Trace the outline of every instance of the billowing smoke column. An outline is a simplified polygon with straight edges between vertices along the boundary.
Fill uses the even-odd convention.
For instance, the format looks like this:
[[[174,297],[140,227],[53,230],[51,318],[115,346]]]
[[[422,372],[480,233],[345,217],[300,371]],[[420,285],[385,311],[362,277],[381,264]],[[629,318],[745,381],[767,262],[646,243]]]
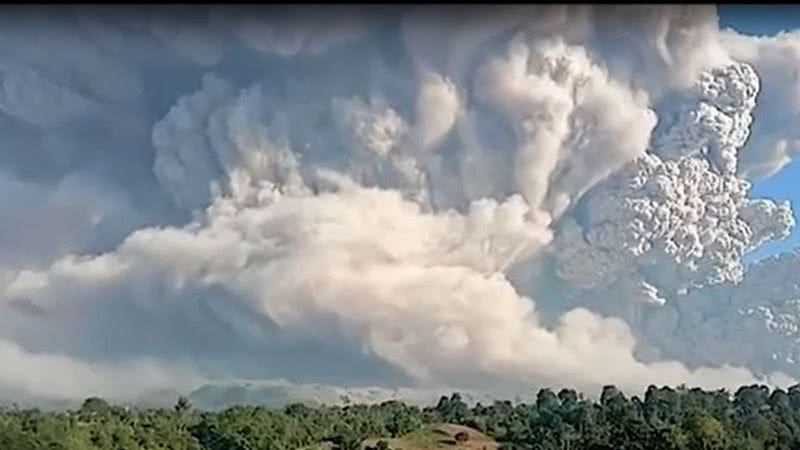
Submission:
[[[731,387],[758,379],[781,384],[795,369],[796,302],[792,287],[767,295],[778,283],[758,284],[759,267],[745,271],[743,256],[766,242],[787,237],[795,224],[789,203],[750,198],[747,173],[767,173],[786,162],[782,157],[755,158],[754,142],[769,142],[775,155],[784,129],[759,128],[760,96],[798,108],[774,92],[798,88],[796,80],[779,74],[800,64],[795,55],[778,68],[768,56],[789,44],[720,33],[713,7],[547,7],[336,9],[302,7],[256,9],[210,8],[187,16],[168,9],[17,11],[0,28],[0,129],[6,138],[0,153],[0,186],[10,185],[11,199],[1,201],[12,218],[0,217],[0,357],[0,397],[75,398],[92,394],[129,399],[164,388],[189,390],[206,381],[282,378],[295,383],[447,389],[526,391],[535,385],[570,385],[590,391],[610,382],[636,390],[652,383]],[[50,224],[41,228],[21,226],[14,217],[35,217]]]
[[[737,150],[747,141],[759,80],[750,65],[736,64],[703,74],[691,98],[697,101],[667,120],[663,132],[655,135],[651,151],[611,176],[586,196],[577,220],[565,220],[555,251],[560,276],[571,283],[588,288],[611,284],[620,279],[639,284],[648,301],[662,304],[665,299],[652,295],[660,289],[676,294],[689,288],[724,282],[738,283],[743,276],[742,255],[769,240],[786,238],[795,224],[788,202],[778,203],[765,199],[752,200],[747,197],[750,183],[736,175]]]
[[[574,219],[565,220],[554,247],[558,276],[579,288],[575,296],[591,295],[621,299],[621,305],[604,305],[599,308],[626,318],[641,333],[647,349],[701,365],[729,362],[765,369],[786,368],[785,364],[757,362],[767,351],[771,359],[781,346],[772,335],[778,329],[769,310],[746,308],[719,299],[719,291],[731,291],[742,298],[761,295],[749,287],[760,271],[753,269],[744,283],[743,255],[767,241],[785,238],[796,224],[789,203],[747,197],[750,183],[737,175],[737,152],[747,140],[759,85],[757,76],[749,65],[739,63],[704,73],[691,93],[685,97],[693,101],[664,122],[664,130],[653,137],[651,152],[605,180],[584,198],[584,203]],[[768,323],[759,339],[753,330],[742,332],[742,322],[749,323],[742,315],[759,317]],[[653,308],[636,302],[664,307]]]

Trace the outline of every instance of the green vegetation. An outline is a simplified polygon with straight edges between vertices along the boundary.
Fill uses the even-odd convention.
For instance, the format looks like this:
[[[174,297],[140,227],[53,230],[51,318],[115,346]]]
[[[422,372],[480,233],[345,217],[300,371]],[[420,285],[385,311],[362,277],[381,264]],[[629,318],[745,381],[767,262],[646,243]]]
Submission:
[[[14,408],[0,409],[0,450],[297,450],[390,450],[468,449],[551,450],[712,450],[800,450],[800,385],[784,390],[754,385],[740,388],[733,396],[724,390],[708,391],[686,388],[650,387],[643,396],[627,397],[612,386],[605,387],[598,401],[589,400],[572,390],[564,389],[557,393],[544,388],[529,402],[516,404],[506,401],[468,407],[458,394],[442,398],[436,406],[422,409],[395,401],[374,405],[323,406],[313,407],[295,404],[279,409],[239,405],[219,412],[195,411],[185,398],[179,399],[173,408],[138,410],[112,405],[100,398],[90,398],[76,411],[51,412]]]

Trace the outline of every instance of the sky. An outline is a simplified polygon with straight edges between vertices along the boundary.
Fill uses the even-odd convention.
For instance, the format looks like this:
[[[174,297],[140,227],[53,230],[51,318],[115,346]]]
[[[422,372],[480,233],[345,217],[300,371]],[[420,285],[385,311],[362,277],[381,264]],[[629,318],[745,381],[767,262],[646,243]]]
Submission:
[[[787,4],[759,5],[729,4],[722,4],[717,6],[721,28],[730,27],[741,33],[759,36],[765,35],[770,36],[781,32],[800,28],[800,6]],[[791,200],[793,204],[800,204],[800,164],[794,161],[769,178],[762,180],[753,181],[753,193],[759,196],[767,196]],[[748,259],[752,261],[796,247],[800,244],[800,232],[796,229],[787,239],[770,243],[748,255]]]
[[[799,254],[746,264],[799,243],[793,204],[800,201],[795,160],[800,152],[800,32],[774,36],[795,14],[784,8],[752,10],[704,5],[671,6],[501,5],[479,7],[311,7],[307,6],[67,7],[16,7],[0,20],[0,241],[0,399],[73,399],[95,394],[125,401],[165,389],[191,391],[205,384],[245,379],[354,388],[530,391],[534,386],[563,385],[591,391],[610,383],[635,392],[652,383],[712,387],[800,378]]]

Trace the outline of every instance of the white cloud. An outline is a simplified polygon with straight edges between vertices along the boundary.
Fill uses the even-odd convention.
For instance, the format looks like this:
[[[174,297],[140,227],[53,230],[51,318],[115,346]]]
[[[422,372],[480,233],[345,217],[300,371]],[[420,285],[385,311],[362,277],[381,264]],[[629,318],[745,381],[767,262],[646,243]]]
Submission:
[[[345,361],[341,378],[422,386],[525,389],[542,382],[592,388],[612,382],[635,390],[651,383],[731,385],[752,380],[751,365],[761,372],[792,367],[763,365],[754,354],[778,345],[748,324],[769,321],[772,335],[794,323],[790,304],[756,311],[740,323],[719,317],[744,317],[724,300],[737,281],[751,282],[742,264],[743,253],[788,234],[793,224],[790,204],[750,197],[744,175],[772,172],[793,156],[794,35],[753,39],[719,30],[713,7],[498,6],[479,10],[372,9],[353,14],[296,7],[254,10],[202,8],[183,20],[177,12],[135,11],[124,17],[66,8],[45,18],[20,16],[0,34],[0,133],[5,138],[0,157],[9,176],[0,180],[9,216],[0,225],[0,350],[20,363],[0,371],[0,386],[46,396],[83,395],[94,389],[112,397],[118,388],[101,380],[141,362],[154,374],[132,390],[177,386],[200,377],[268,376],[317,381]],[[757,338],[747,359],[696,341],[716,342],[737,331]],[[64,379],[25,378],[25,372],[43,369]],[[75,15],[76,27],[57,15]]]
[[[722,41],[733,57],[752,65],[761,78],[762,88],[758,98],[751,138],[742,151],[740,172],[746,176],[762,177],[772,175],[791,161],[798,152],[798,136],[793,125],[798,119],[800,112],[800,81],[794,68],[800,61],[800,35],[796,32],[782,33],[773,37],[747,37],[727,30],[720,35]]]
[[[639,388],[656,380],[673,384],[684,380],[705,385],[752,380],[747,371],[730,369],[689,371],[676,362],[643,365],[633,358],[634,339],[624,323],[580,309],[566,313],[557,329],[549,330],[539,323],[532,301],[520,295],[498,269],[547,243],[548,230],[525,220],[527,208],[519,196],[501,205],[488,200],[473,204],[468,214],[425,214],[395,193],[344,184],[336,191],[313,196],[284,196],[269,190],[252,193],[256,197],[220,199],[213,204],[204,223],[181,229],[144,229],[130,236],[116,252],[95,257],[62,259],[42,273],[21,272],[4,290],[8,306],[28,302],[38,313],[25,319],[26,327],[7,327],[5,338],[29,345],[48,345],[37,338],[42,331],[80,345],[79,334],[98,331],[110,317],[82,313],[80,327],[68,320],[79,310],[140,308],[157,311],[177,308],[190,317],[199,306],[198,298],[220,294],[226,299],[221,308],[241,308],[259,318],[251,334],[246,323],[233,324],[241,338],[260,345],[263,352],[278,351],[268,343],[266,333],[275,333],[297,351],[290,343],[312,338],[355,347],[403,372],[417,382],[434,386],[484,387],[497,380],[514,385],[561,382],[593,389],[612,379],[624,387]],[[187,326],[179,316],[166,325],[176,330]],[[235,339],[224,351],[236,355]],[[151,325],[147,333],[160,332]]]

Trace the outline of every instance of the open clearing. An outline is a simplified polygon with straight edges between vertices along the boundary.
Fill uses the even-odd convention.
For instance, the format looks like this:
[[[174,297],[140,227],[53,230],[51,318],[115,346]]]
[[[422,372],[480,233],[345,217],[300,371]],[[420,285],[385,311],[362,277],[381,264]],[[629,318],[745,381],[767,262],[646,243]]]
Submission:
[[[392,450],[433,450],[438,449],[461,450],[495,450],[499,447],[493,439],[471,428],[463,426],[450,424],[442,424],[427,427],[422,430],[394,439],[385,439]],[[468,436],[468,441],[460,443],[456,442],[455,435],[460,432],[465,432]],[[369,446],[374,446],[379,439],[368,439],[362,444],[362,448]]]
[[[388,441],[391,450],[437,450],[441,449],[456,450],[498,450],[498,444],[491,438],[470,427],[451,424],[440,424],[428,426],[418,431],[397,438],[373,438],[365,440],[360,448],[374,447],[378,440]],[[307,447],[301,450],[333,450],[333,446],[330,442]],[[469,440],[460,443],[455,440],[455,435],[460,432],[466,432]]]

